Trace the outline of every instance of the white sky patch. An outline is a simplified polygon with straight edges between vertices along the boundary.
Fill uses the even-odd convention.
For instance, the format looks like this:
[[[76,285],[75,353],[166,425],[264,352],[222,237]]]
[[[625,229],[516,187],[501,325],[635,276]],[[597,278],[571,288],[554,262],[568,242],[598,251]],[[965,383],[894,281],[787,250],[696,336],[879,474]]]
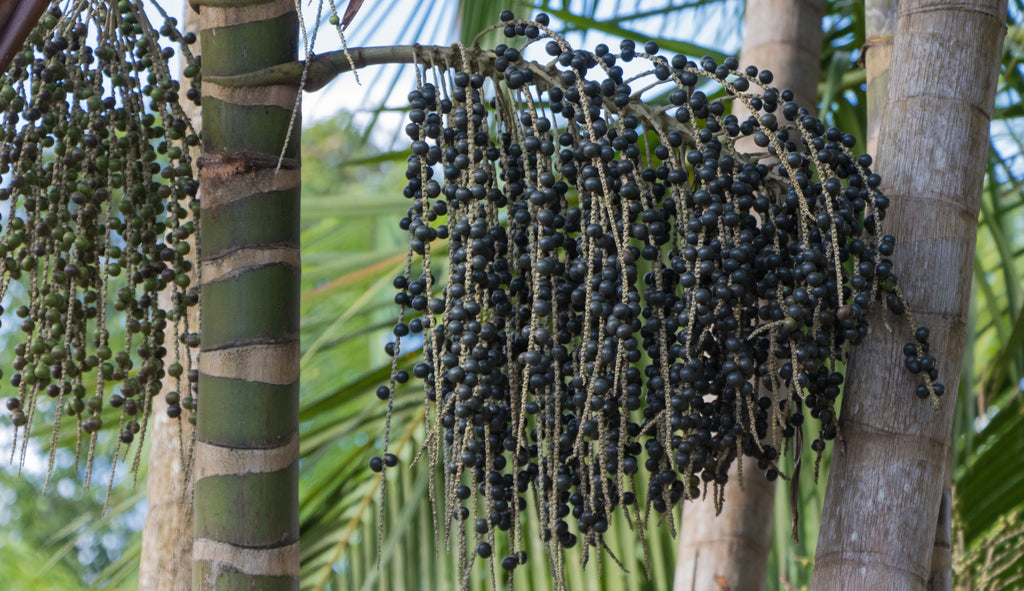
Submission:
[[[18,473],[21,454],[22,436],[23,430],[19,430],[18,445],[12,460],[11,451],[14,438],[14,430],[8,420],[2,429],[0,427],[0,464],[4,470],[10,473]],[[21,473],[27,476],[38,477],[45,476],[48,462],[48,456],[43,454],[36,442],[30,440],[25,455],[25,462],[20,468]],[[46,424],[41,423],[35,427],[42,428],[48,428]]]

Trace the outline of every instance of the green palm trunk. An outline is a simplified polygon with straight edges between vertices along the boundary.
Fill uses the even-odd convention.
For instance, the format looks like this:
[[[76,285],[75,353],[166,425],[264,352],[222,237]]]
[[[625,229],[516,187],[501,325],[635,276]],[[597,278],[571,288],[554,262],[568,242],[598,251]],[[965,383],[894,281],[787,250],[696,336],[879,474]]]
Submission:
[[[195,461],[195,534],[193,582],[194,589],[297,589],[299,584],[298,471],[299,249],[299,121],[290,124],[298,90],[294,85],[231,89],[206,82],[203,87],[202,241],[202,335]],[[298,47],[298,18],[291,0],[254,4],[211,2],[201,10],[204,77],[231,76],[296,60]]]

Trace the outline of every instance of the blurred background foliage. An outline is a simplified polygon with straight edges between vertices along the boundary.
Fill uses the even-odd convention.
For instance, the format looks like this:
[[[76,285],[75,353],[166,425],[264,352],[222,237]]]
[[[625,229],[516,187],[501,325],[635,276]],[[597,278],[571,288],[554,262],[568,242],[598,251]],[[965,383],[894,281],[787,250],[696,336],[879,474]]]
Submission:
[[[363,72],[361,87],[347,74],[317,96],[306,97],[320,116],[303,131],[303,240],[301,467],[302,589],[337,590],[453,589],[459,567],[435,536],[429,481],[435,477],[423,462],[409,466],[424,438],[422,394],[409,386],[396,392],[391,444],[405,469],[392,472],[385,508],[378,506],[379,477],[367,468],[368,457],[379,453],[386,406],[375,398],[376,387],[387,380],[391,363],[383,351],[396,315],[391,280],[404,266],[407,239],[396,225],[408,206],[401,194],[406,150],[401,138],[401,106],[412,82],[410,69],[391,66]],[[1020,59],[1024,56],[1024,0],[1011,0],[978,238],[966,353],[955,418],[953,460],[955,589],[983,591],[1020,587],[1024,578],[1024,547],[1019,543],[1024,497],[1024,288],[1024,106]],[[7,590],[132,589],[136,584],[145,488],[120,475],[103,518],[104,486],[81,491],[71,455],[60,452],[47,495],[41,498],[42,477],[38,468],[17,476],[17,461],[0,474],[0,567]],[[433,2],[380,0],[365,5],[348,31],[348,46],[470,41],[506,7],[522,15],[544,10],[575,47],[615,43],[621,36],[657,40],[663,49],[696,57],[739,53],[744,4],[736,0],[661,0],[622,2],[611,0],[440,0]],[[863,3],[855,0],[829,0],[823,22],[826,31],[819,88],[820,112],[827,122],[865,138],[864,70],[857,63],[864,40]],[[619,519],[606,538],[625,570],[605,558],[582,567],[579,551],[568,552],[566,575],[570,589],[670,589],[676,545],[665,528],[650,530],[647,557],[634,534]],[[799,541],[792,540],[788,494],[778,494],[767,589],[785,591],[808,587],[828,466],[826,452],[819,480],[801,478]],[[544,560],[531,560],[516,572],[514,588],[540,591],[552,587]],[[337,112],[340,93],[365,96],[361,109]],[[39,432],[29,463],[46,461],[49,434]],[[534,523],[526,523],[527,551],[539,558],[542,553]],[[471,578],[473,588],[488,588],[491,575],[486,567],[476,567]],[[383,519],[380,569],[377,565],[377,525]],[[109,464],[93,481],[105,485]]]

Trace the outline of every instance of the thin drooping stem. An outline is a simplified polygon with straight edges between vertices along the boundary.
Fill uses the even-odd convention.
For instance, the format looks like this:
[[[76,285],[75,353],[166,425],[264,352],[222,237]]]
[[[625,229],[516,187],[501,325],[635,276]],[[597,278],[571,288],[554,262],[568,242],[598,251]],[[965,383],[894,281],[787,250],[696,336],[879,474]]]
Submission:
[[[764,478],[756,459],[744,457],[730,468],[729,477],[733,483],[724,490],[725,498],[719,514],[711,499],[697,500],[684,506],[674,585],[677,591],[718,588],[724,584],[730,589],[764,589],[771,540],[775,485]],[[817,84],[820,70],[822,35],[820,23],[825,3],[819,0],[752,0],[747,3],[744,38],[740,58],[741,65],[751,64],[770,70],[775,74],[774,86],[794,91],[796,101],[813,112],[817,101]],[[736,111],[741,120],[750,114],[738,103]],[[751,141],[743,149],[759,150]],[[742,487],[738,485],[742,468]]]
[[[887,221],[893,234],[901,237],[903,253],[894,269],[917,316],[932,329],[934,354],[944,375],[958,376],[964,341],[978,213],[1006,14],[1005,1],[989,0],[966,4],[944,0],[904,0],[900,5],[888,83],[888,91],[879,126],[877,169],[892,203]],[[900,397],[912,388],[912,378],[891,363],[908,336],[903,325],[885,329],[878,321],[863,346],[851,356],[840,423],[844,443],[833,456],[816,555],[812,589],[925,589],[932,566],[933,543],[943,489],[956,388],[951,387],[937,410]]]
[[[290,126],[299,84],[232,89],[207,81],[203,85],[202,113],[203,125],[201,260],[202,289],[198,416],[195,450],[195,528],[193,589],[298,589],[299,553],[298,502],[299,256],[299,125]],[[202,6],[201,17],[204,77],[232,76],[292,62],[297,58],[299,22],[293,1],[281,0],[235,7]]]

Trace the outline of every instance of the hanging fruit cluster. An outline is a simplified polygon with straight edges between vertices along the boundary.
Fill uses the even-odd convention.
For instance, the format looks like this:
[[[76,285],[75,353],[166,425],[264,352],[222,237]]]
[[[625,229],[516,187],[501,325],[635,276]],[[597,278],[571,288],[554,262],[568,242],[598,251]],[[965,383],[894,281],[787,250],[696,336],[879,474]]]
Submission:
[[[575,50],[549,28],[546,14],[525,22],[507,11],[500,17],[506,38],[526,40],[488,52],[464,47],[409,94],[408,214],[400,223],[410,236],[409,263],[394,283],[402,312],[387,352],[397,359],[390,384],[377,390],[383,400],[411,377],[422,379],[429,413],[427,456],[444,467],[448,529],[454,525],[466,555],[493,556],[498,535],[509,536],[509,553],[496,559],[509,571],[525,561],[518,515],[534,500],[549,554],[580,543],[598,548],[617,508],[641,527],[679,502],[709,492],[719,504],[729,467],[742,454],[755,457],[768,480],[779,477],[778,458],[795,433],[810,430],[818,453],[837,435],[836,402],[844,376],[837,366],[868,332],[868,311],[877,300],[909,321],[914,338],[905,348],[907,368],[923,377],[917,396],[936,399],[944,393],[928,349],[928,329],[915,327],[891,269],[895,240],[881,228],[888,203],[868,155],[852,153],[856,139],[824,124],[793,102],[792,92],[771,87],[772,73],[726,61],[660,55],[657,43],[622,42],[617,55],[602,43],[592,51]],[[396,368],[398,356],[410,334],[422,336],[423,359],[408,372]],[[524,48],[541,42],[552,61],[547,65],[523,61]],[[430,254],[447,241],[447,274],[439,278]],[[370,464],[378,472],[398,462],[387,453]],[[627,77],[622,66],[632,61],[647,64],[641,74]],[[648,473],[646,490],[636,490],[640,471]],[[466,549],[466,526],[476,542]]]
[[[170,416],[180,416],[183,408],[194,410],[195,369],[162,362],[170,347],[197,347],[198,327],[188,327],[185,309],[198,303],[197,288],[191,285],[190,239],[197,230],[198,187],[188,149],[200,143],[179,103],[182,98],[199,101],[198,62],[187,49],[195,34],[180,35],[172,17],[155,29],[140,2],[54,2],[12,61],[0,83],[0,112],[4,131],[0,140],[0,200],[8,204],[0,234],[0,298],[14,282],[21,287],[11,293],[28,301],[14,310],[20,330],[6,406],[25,446],[40,400],[52,399],[55,444],[63,417],[78,426],[78,451],[88,439],[88,471],[91,467],[97,433],[104,427],[104,406],[115,407],[119,446],[144,435],[153,399],[165,379],[177,380],[178,390],[167,395]],[[175,49],[179,47],[192,85],[183,90],[168,68]],[[169,292],[169,302],[160,303],[160,293]]]

